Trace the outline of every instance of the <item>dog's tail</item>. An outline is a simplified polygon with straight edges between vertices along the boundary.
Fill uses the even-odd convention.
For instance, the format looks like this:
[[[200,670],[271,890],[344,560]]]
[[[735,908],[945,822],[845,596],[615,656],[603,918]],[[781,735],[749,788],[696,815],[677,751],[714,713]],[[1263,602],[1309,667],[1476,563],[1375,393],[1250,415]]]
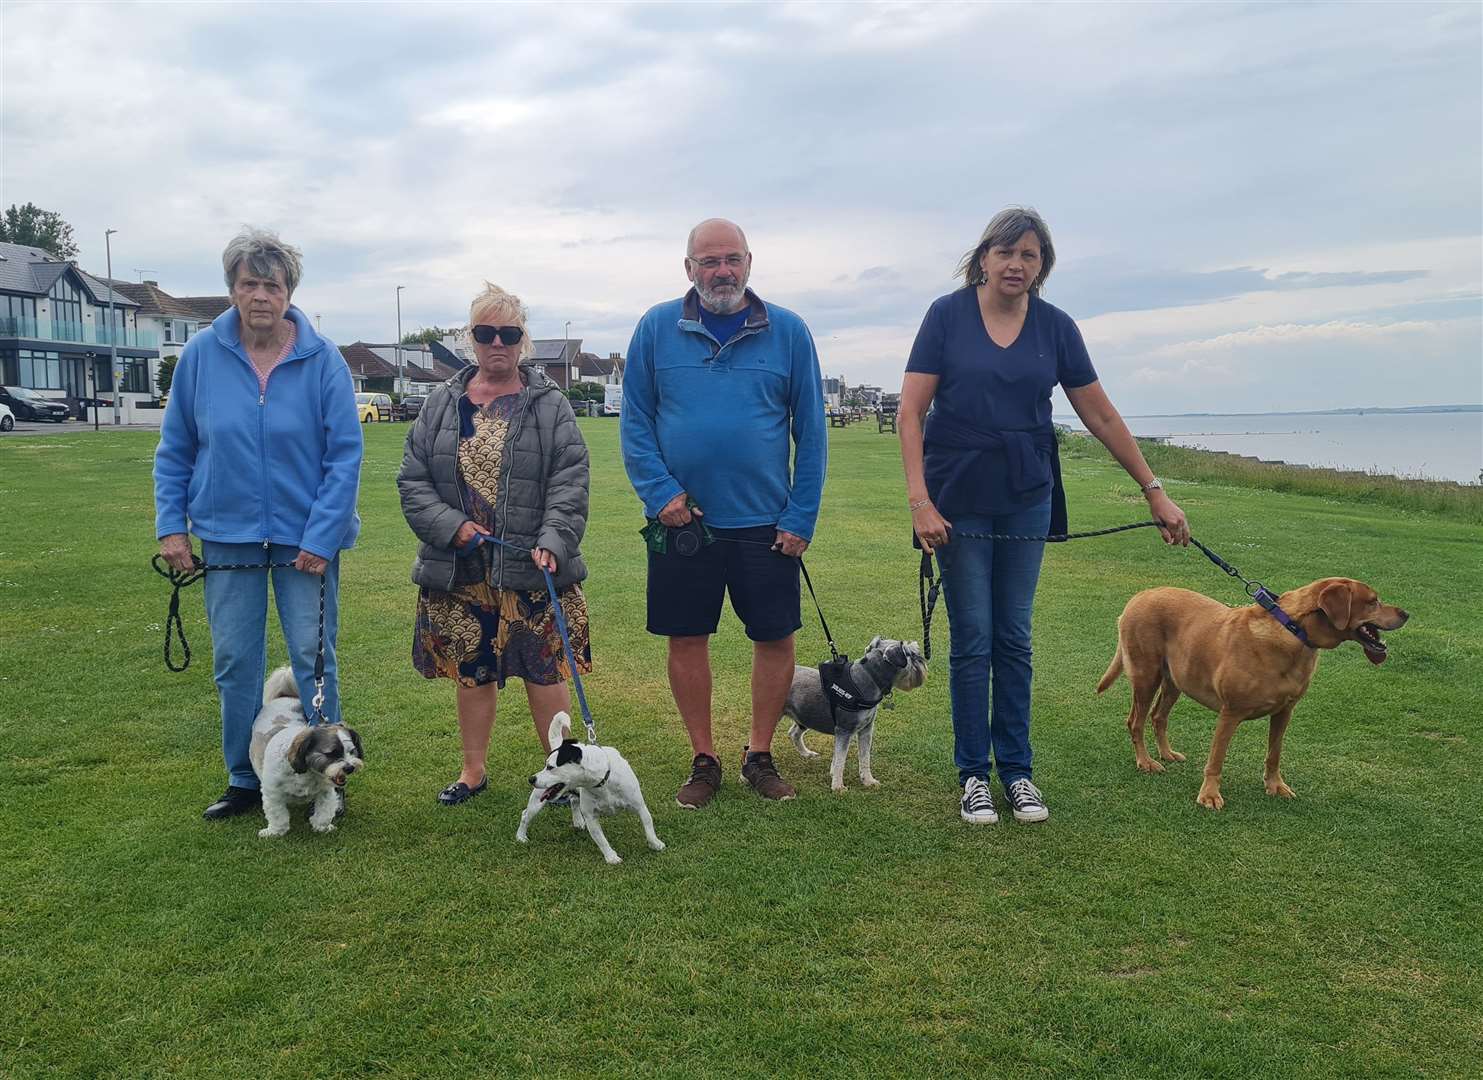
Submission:
[[[1096,693],[1100,694],[1112,686],[1123,672],[1123,664],[1121,643],[1120,641],[1107,670],[1096,688]]]
[[[266,680],[263,693],[263,702],[265,706],[273,700],[279,698],[296,698],[300,696],[291,667],[283,666],[273,671]]]

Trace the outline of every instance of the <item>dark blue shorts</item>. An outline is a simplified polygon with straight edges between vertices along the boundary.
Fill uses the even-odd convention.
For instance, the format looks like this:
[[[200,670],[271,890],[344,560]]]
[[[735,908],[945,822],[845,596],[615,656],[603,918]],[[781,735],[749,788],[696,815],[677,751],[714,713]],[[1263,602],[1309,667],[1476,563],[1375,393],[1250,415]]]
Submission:
[[[724,594],[729,593],[733,610],[744,625],[747,637],[756,642],[782,640],[801,628],[799,561],[770,549],[777,531],[774,525],[736,529],[710,529],[717,539],[689,557],[675,553],[673,543],[666,555],[648,551],[647,628],[651,634],[669,637],[707,636],[717,631]]]

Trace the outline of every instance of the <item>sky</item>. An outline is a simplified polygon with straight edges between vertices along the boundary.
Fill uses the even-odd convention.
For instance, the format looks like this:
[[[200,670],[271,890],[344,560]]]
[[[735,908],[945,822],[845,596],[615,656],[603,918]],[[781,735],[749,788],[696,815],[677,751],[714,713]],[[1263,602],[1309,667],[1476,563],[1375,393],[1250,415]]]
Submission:
[[[104,273],[103,230],[113,227],[114,276],[153,279],[172,295],[224,294],[219,252],[244,222],[271,228],[305,252],[305,276],[294,301],[337,342],[394,340],[398,284],[403,329],[464,324],[470,299],[487,278],[524,298],[535,337],[575,337],[594,353],[626,352],[633,325],[649,306],[684,292],[684,238],[699,219],[723,215],[744,226],[754,255],[752,288],[807,320],[826,374],[895,390],[921,318],[994,213],[1008,204],[1034,205],[1049,222],[1059,259],[1043,295],[1077,320],[1108,394],[1125,414],[1473,403],[1483,400],[1483,4],[603,4],[599,5],[283,4],[25,4],[0,5],[0,204],[35,202],[73,224],[84,269]]]

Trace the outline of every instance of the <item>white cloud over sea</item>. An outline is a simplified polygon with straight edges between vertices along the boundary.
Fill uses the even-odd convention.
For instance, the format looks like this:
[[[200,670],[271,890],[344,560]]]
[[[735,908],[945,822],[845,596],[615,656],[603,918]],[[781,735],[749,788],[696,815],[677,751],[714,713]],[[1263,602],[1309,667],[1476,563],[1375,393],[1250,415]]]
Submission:
[[[102,230],[115,227],[115,275],[152,277],[177,295],[219,291],[218,251],[239,223],[269,224],[306,251],[306,279],[297,299],[339,341],[392,337],[395,286],[403,283],[403,325],[458,323],[477,283],[491,277],[526,297],[538,335],[560,336],[565,321],[593,352],[621,351],[644,308],[681,291],[684,233],[701,216],[730,215],[746,226],[755,254],[754,287],[809,320],[827,372],[893,387],[926,304],[952,286],[951,270],[995,210],[1011,201],[1036,204],[1051,222],[1061,260],[1046,295],[1078,319],[1113,398],[1129,413],[1477,402],[1483,393],[1483,11],[1475,4],[1253,5],[908,4],[848,5],[6,4],[3,13],[0,198],[58,209],[76,228],[85,268],[102,272]]]

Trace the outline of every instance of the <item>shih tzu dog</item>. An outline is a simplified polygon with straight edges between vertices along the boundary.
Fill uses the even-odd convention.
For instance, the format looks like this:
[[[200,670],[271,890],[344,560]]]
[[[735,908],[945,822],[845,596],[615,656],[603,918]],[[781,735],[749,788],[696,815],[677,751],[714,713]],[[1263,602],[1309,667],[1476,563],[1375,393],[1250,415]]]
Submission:
[[[289,804],[313,803],[309,823],[316,832],[332,832],[342,790],[349,775],[364,767],[362,745],[357,731],[340,724],[308,725],[291,667],[284,666],[269,674],[264,686],[263,705],[253,724],[249,754],[261,785],[262,804],[268,825],[257,834],[263,838],[283,836],[290,830]]]
[[[869,789],[880,785],[871,772],[871,748],[875,718],[882,701],[895,688],[906,692],[923,684],[928,669],[918,643],[878,638],[872,640],[862,657],[844,669],[831,672],[835,679],[827,684],[819,668],[797,666],[782,715],[793,720],[789,735],[801,756],[811,759],[820,755],[806,746],[802,736],[805,729],[834,735],[834,749],[830,770],[832,791],[845,791],[844,770],[850,740],[856,738],[860,782]]]
[[[629,764],[615,748],[579,743],[571,738],[571,718],[566,712],[558,712],[551,722],[548,732],[549,744],[555,747],[548,757],[542,771],[530,777],[533,790],[518,827],[516,840],[526,843],[528,826],[541,811],[564,793],[572,799],[572,827],[586,829],[608,864],[615,865],[622,861],[606,838],[598,818],[630,809],[639,816],[648,845],[655,851],[664,850],[665,845],[656,834],[652,818],[643,798],[637,776]]]

